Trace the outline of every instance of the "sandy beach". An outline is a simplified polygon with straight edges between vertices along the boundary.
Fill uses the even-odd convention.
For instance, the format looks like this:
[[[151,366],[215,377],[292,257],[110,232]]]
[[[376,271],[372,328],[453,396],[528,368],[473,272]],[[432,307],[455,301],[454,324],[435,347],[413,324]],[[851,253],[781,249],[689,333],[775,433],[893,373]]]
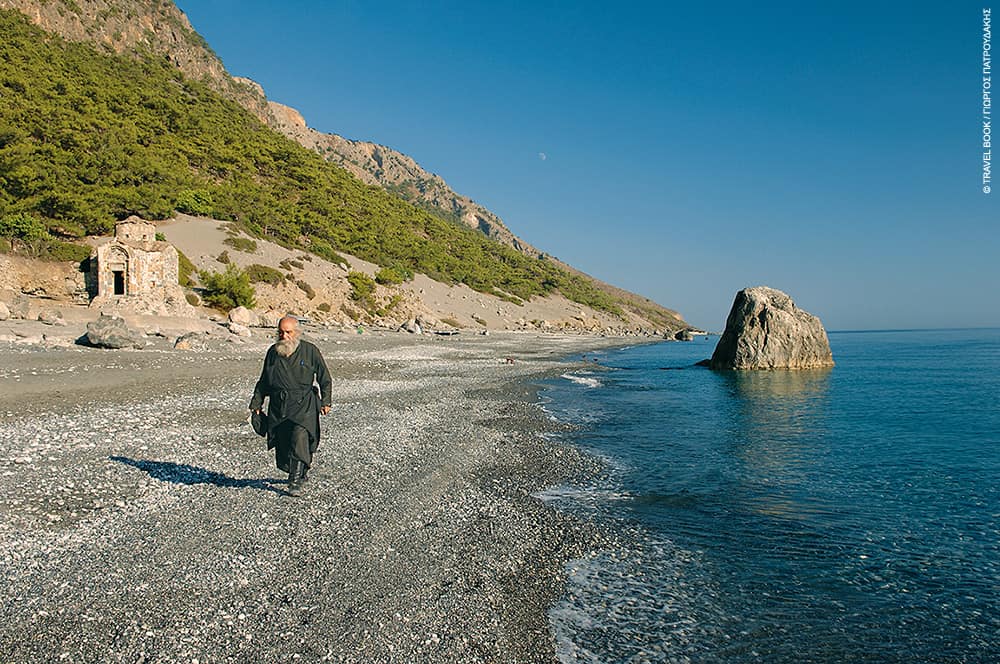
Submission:
[[[333,412],[323,420],[323,439],[302,498],[284,495],[284,477],[245,420],[246,406],[268,342],[263,329],[247,343],[210,338],[207,351],[173,351],[169,338],[151,336],[147,349],[119,351],[0,342],[0,572],[4,580],[0,621],[0,660],[7,662],[241,662],[254,661],[435,662],[551,662],[556,657],[545,611],[561,589],[564,562],[602,546],[609,534],[542,504],[534,492],[601,469],[595,461],[541,435],[561,427],[536,406],[531,380],[567,371],[563,358],[592,349],[626,345],[626,339],[515,333],[445,337],[307,330],[307,337],[321,348],[333,375]]]

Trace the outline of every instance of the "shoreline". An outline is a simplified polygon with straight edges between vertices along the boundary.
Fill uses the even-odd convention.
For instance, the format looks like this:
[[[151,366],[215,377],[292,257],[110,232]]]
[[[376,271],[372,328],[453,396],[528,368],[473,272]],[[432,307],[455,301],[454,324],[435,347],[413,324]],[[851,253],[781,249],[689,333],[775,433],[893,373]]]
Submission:
[[[564,563],[606,543],[608,534],[533,497],[539,490],[599,471],[599,461],[540,434],[566,426],[548,420],[537,405],[535,381],[567,371],[566,358],[586,351],[635,344],[636,339],[518,334],[439,339],[395,334],[351,335],[318,331],[313,335],[334,374],[334,412],[323,421],[324,437],[303,499],[282,496],[283,477],[242,418],[267,342],[228,344],[200,353],[58,349],[33,353],[0,351],[1,390],[0,477],[5,617],[0,646],[11,662],[56,659],[65,652],[71,661],[134,660],[265,661],[401,661],[556,661],[547,611],[564,586]]]

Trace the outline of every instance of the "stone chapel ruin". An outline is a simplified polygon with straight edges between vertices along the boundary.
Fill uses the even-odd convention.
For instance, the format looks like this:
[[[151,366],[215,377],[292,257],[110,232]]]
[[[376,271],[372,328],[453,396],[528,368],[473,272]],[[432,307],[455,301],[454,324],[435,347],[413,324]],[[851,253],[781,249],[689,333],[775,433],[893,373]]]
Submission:
[[[156,240],[155,225],[136,216],[132,216],[116,224],[114,237],[95,246],[91,254],[90,266],[91,308],[143,314],[176,315],[194,315],[194,310],[186,301],[183,289],[178,285],[178,251],[167,242]]]

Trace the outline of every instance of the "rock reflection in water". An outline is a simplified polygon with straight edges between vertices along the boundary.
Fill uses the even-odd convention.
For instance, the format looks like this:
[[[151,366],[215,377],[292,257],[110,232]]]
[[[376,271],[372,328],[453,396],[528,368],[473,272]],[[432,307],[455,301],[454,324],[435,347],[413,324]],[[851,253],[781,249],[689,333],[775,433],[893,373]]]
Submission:
[[[821,464],[829,443],[827,406],[831,369],[810,370],[748,371],[725,372],[734,402],[733,415],[733,454],[741,461],[745,506],[757,513],[802,520],[827,511],[826,501],[810,491],[809,477]]]

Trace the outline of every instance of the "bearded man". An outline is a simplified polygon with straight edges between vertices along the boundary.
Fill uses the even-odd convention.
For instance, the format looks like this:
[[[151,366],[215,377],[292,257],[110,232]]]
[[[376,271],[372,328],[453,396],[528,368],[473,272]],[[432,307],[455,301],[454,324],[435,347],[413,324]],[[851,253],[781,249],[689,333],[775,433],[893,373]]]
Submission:
[[[278,340],[267,350],[260,378],[256,384],[249,408],[258,414],[262,411],[265,397],[269,398],[267,415],[268,431],[268,449],[276,449],[276,467],[288,473],[288,494],[300,496],[302,483],[312,463],[312,456],[318,447],[320,437],[319,414],[327,415],[330,411],[332,383],[327,367],[318,348],[311,343],[300,339],[300,332],[297,318],[288,315],[279,321],[277,334]],[[321,394],[314,388],[314,381],[320,386]]]

